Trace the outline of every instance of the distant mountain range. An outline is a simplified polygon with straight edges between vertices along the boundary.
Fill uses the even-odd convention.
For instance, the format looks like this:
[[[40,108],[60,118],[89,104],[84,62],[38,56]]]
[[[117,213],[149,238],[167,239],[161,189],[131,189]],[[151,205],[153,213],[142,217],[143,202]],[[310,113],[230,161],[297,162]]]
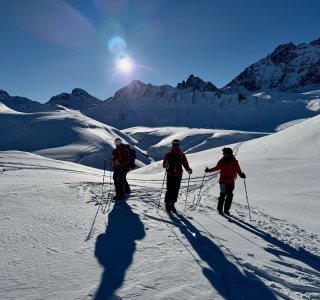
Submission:
[[[46,103],[42,104],[23,97],[12,97],[6,92],[0,89],[0,101],[7,107],[20,112],[39,112],[57,110],[61,106],[80,111],[91,118],[120,129],[136,126],[176,126],[205,127],[262,131],[271,131],[281,124],[297,119],[311,117],[318,113],[320,105],[320,93],[309,91],[314,90],[320,90],[320,38],[308,44],[301,44],[297,45],[290,43],[278,46],[271,54],[248,67],[223,88],[219,89],[211,82],[205,82],[201,78],[191,75],[175,87],[167,85],[157,86],[136,80],[116,92],[114,96],[104,101],[100,100],[79,88],[74,89],[71,93],[63,93],[53,97]]]

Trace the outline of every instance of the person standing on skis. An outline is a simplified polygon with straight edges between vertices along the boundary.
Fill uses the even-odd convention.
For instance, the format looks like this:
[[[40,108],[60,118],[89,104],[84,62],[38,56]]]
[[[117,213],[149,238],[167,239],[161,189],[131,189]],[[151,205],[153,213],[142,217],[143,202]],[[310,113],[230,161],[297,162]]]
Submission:
[[[237,160],[233,154],[233,150],[230,148],[223,148],[223,158],[220,159],[217,164],[215,168],[206,168],[204,172],[214,172],[220,170],[220,178],[219,182],[220,186],[220,195],[218,199],[218,204],[217,209],[220,215],[224,215],[222,214],[230,215],[229,211],[231,207],[231,205],[233,198],[233,191],[235,186],[235,182],[236,174],[245,179],[246,175],[242,172]]]
[[[192,170],[189,166],[186,156],[180,149],[180,140],[174,139],[172,143],[172,147],[171,151],[166,154],[163,161],[163,167],[166,168],[167,176],[167,189],[165,197],[165,208],[168,213],[172,212],[176,212],[175,204],[177,201],[179,191],[181,183],[183,170],[182,165],[188,173],[192,175]]]
[[[124,198],[124,182],[127,169],[129,160],[129,154],[128,149],[123,143],[122,145],[122,141],[120,138],[116,138],[114,142],[117,148],[113,150],[112,155],[112,159],[111,159],[114,172],[113,174],[113,178],[116,192],[116,196],[112,199],[117,200],[123,200]]]

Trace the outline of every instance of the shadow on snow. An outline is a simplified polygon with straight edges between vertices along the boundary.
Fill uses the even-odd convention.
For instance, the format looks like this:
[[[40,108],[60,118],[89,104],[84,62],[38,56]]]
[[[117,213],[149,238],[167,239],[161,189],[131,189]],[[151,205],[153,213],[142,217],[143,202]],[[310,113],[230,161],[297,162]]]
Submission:
[[[200,231],[189,221],[181,215],[177,216],[171,215],[170,218],[175,222],[179,222],[182,226],[177,228],[184,234],[190,244],[197,253],[203,262],[207,263],[208,268],[203,268],[203,273],[215,290],[225,299],[255,299],[264,300],[276,299],[276,298],[271,289],[266,286],[259,278],[244,270],[240,271],[238,267],[233,263],[229,261],[218,245],[217,245],[210,239],[205,236],[201,235]]]
[[[265,248],[266,251],[274,255],[280,259],[282,255],[283,256],[291,258],[295,260],[300,261],[312,268],[318,272],[320,272],[320,261],[319,257],[313,254],[302,248],[297,249],[286,243],[272,236],[268,233],[263,231],[256,227],[244,221],[233,217],[228,218],[231,222],[263,239],[268,243],[272,245],[277,247],[278,249],[273,248],[269,247]]]
[[[133,261],[133,256],[136,250],[136,240],[144,239],[145,233],[144,226],[137,214],[133,213],[130,206],[125,201],[121,202],[116,202],[108,217],[108,222],[105,233],[98,235],[95,247],[95,255],[100,264],[105,268],[101,280],[100,285],[94,297],[95,300],[107,299],[115,295],[116,290],[123,284],[126,271]]]

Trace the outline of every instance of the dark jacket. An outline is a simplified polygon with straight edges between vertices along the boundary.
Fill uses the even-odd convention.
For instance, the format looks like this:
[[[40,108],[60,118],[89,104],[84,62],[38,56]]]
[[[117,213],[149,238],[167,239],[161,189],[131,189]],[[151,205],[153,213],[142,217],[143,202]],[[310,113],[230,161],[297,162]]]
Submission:
[[[190,168],[185,154],[178,148],[173,148],[172,150],[165,155],[163,162],[163,167],[165,167],[169,164],[169,168],[167,170],[167,176],[183,177],[182,176],[183,171],[182,166],[188,171]]]
[[[114,169],[125,169],[128,167],[129,159],[129,152],[126,146],[125,145],[121,145],[112,151],[112,165]]]

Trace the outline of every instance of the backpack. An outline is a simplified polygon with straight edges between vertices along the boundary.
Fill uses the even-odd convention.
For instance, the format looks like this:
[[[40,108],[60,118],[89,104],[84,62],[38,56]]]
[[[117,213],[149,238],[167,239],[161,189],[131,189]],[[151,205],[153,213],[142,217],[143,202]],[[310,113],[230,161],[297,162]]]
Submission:
[[[129,155],[128,168],[133,169],[136,167],[135,163],[136,155],[136,151],[134,149],[130,148],[129,149]]]
[[[168,161],[169,167],[167,171],[170,172],[178,173],[182,173],[183,172],[182,165],[182,157],[181,153],[177,154],[170,152],[169,155],[169,159]]]

